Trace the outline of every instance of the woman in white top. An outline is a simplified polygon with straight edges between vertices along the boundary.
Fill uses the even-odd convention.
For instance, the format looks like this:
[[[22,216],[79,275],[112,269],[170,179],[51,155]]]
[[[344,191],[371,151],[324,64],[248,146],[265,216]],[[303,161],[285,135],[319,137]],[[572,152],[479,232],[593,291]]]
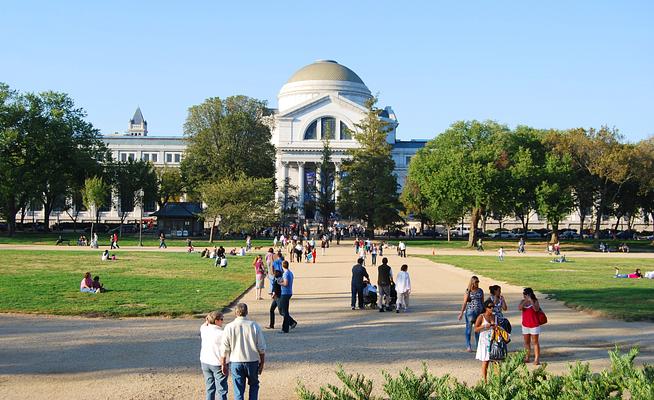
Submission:
[[[401,266],[401,269],[397,276],[395,280],[395,287],[397,294],[397,298],[396,313],[399,313],[401,308],[403,307],[406,313],[408,307],[409,297],[411,290],[411,284],[409,275],[407,271],[409,267],[405,264]]]
[[[492,332],[495,326],[495,316],[493,310],[495,305],[492,300],[489,299],[484,302],[484,313],[478,316],[474,328],[475,332],[480,334],[477,346],[476,359],[482,361],[482,375],[485,381],[487,381],[487,371],[490,358],[490,351],[489,353]]]
[[[223,400],[227,400],[228,386],[228,378],[222,373],[220,359],[222,355],[220,351],[223,331],[222,328],[224,318],[223,314],[217,311],[212,311],[205,317],[205,322],[200,329],[200,334],[202,342],[200,356],[201,368],[205,379],[206,395],[206,400],[214,400],[216,397],[216,391],[218,391],[219,398]]]

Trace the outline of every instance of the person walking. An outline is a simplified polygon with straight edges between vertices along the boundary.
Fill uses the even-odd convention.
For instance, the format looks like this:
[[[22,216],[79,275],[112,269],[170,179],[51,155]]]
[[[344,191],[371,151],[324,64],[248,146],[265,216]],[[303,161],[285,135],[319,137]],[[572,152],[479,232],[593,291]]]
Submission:
[[[165,234],[164,232],[160,232],[159,238],[160,240],[159,249],[163,248],[167,248],[167,246],[165,242],[166,239]]]
[[[494,313],[493,314],[494,305],[492,300],[488,299],[483,304],[484,308],[484,312],[478,316],[475,322],[475,332],[479,337],[476,354],[476,359],[482,362],[482,376],[485,382],[487,381],[487,372],[490,359],[490,352],[491,336],[496,324],[496,319]]]
[[[393,273],[391,268],[388,264],[388,260],[385,256],[382,260],[382,264],[378,268],[378,302],[379,312],[390,311],[389,307],[391,294],[391,284],[393,284]]]
[[[235,307],[235,319],[224,327],[221,343],[221,370],[224,376],[231,372],[235,400],[243,400],[245,396],[246,379],[249,386],[249,400],[257,400],[259,391],[259,376],[263,371],[265,360],[266,343],[262,330],[259,324],[247,318],[248,308],[245,303],[238,303]]]
[[[502,246],[498,250],[498,257],[499,261],[504,261],[504,258],[505,252]]]
[[[206,396],[206,400],[215,400],[217,391],[220,400],[227,400],[228,388],[227,375],[223,374],[221,367],[221,360],[222,354],[220,350],[221,346],[223,332],[222,328],[224,317],[222,313],[217,311],[212,311],[205,317],[205,321],[200,328],[201,344],[200,359],[201,369],[205,379]]]
[[[351,292],[351,309],[355,311],[356,301],[358,297],[358,308],[363,310],[364,306],[363,295],[363,290],[369,280],[370,282],[369,276],[363,264],[364,260],[360,257],[357,261],[357,264],[354,265],[352,269]]]
[[[119,238],[117,233],[115,231],[113,234],[113,248],[116,249],[120,248],[118,244],[118,242]]]
[[[272,276],[274,276],[273,280],[271,298],[270,312],[270,316],[269,325],[265,328],[270,329],[274,329],[275,323],[275,310],[277,309],[282,317],[281,308],[279,307],[279,303],[281,296],[281,286],[279,282],[282,276],[282,271],[278,270],[275,270]]]
[[[289,309],[290,307],[290,302],[293,292],[293,288],[294,276],[292,272],[289,268],[289,264],[286,260],[282,262],[283,272],[280,283],[281,289],[281,296],[278,305],[280,309],[280,312],[283,316],[282,333],[289,333],[289,328],[292,329],[297,326],[297,322],[291,317]]]
[[[534,365],[540,365],[540,350],[539,337],[541,330],[538,315],[540,308],[539,302],[532,288],[525,288],[523,292],[523,300],[520,302],[518,307],[522,314],[522,330],[524,341],[524,347],[526,351],[525,360],[524,358],[525,364],[529,362],[531,351],[531,343],[533,343],[534,351]]]
[[[465,312],[465,318],[466,326],[465,330],[466,340],[466,352],[472,352],[471,339],[472,329],[478,316],[483,310],[483,301],[484,297],[483,290],[479,286],[479,280],[477,276],[472,276],[469,282],[469,284],[464,295],[464,299],[458,319],[461,320]],[[479,335],[476,331],[475,334],[477,344],[479,340]]]
[[[407,311],[409,302],[409,297],[411,289],[410,277],[408,273],[408,265],[403,264],[400,271],[397,276],[395,280],[395,285],[397,296],[396,313],[400,313],[400,308],[403,308],[405,313]]]
[[[406,244],[402,241],[400,241],[398,246],[400,255],[400,257],[406,258]]]
[[[266,271],[263,264],[263,260],[261,255],[257,255],[253,261],[252,265],[255,271],[255,284],[256,300],[261,300],[263,299],[261,295],[264,287],[264,282]]]

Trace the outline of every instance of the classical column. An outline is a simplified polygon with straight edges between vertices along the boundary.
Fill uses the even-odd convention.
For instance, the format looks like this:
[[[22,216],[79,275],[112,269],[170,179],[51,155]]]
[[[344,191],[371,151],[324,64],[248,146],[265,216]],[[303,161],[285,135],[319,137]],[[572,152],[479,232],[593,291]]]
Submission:
[[[287,198],[286,197],[288,194],[286,186],[288,180],[289,174],[289,163],[286,161],[281,161],[282,169],[283,173],[282,177],[282,181],[279,186],[278,202],[284,205],[286,205]]]
[[[305,177],[304,162],[297,162],[298,166],[298,210],[304,211],[304,195]]]

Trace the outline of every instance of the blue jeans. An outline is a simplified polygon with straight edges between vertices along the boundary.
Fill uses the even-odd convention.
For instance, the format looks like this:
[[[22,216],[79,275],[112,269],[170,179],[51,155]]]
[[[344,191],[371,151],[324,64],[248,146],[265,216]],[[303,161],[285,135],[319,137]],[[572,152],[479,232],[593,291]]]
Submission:
[[[252,362],[230,362],[230,371],[232,375],[233,388],[234,392],[234,400],[244,400],[245,392],[246,378],[249,385],[249,400],[258,400],[259,384],[258,372],[259,364],[258,360]]]
[[[95,293],[96,291],[95,289],[87,288],[82,288],[81,287],[80,292],[91,293]]]
[[[218,391],[219,399],[223,400],[227,400],[228,386],[228,379],[222,372],[220,366],[217,366],[201,363],[201,368],[205,379],[206,393],[206,400],[215,400],[216,396],[216,390]]]
[[[465,314],[465,318],[466,326],[465,330],[466,340],[466,348],[472,348],[471,343],[471,333],[474,329],[475,322],[479,313],[477,310],[470,310],[466,309]],[[479,340],[479,333],[475,333],[475,339],[477,344]]]
[[[281,295],[278,302],[279,311],[283,316],[282,331],[288,333],[291,325],[297,324],[296,322],[291,316],[289,311],[290,301],[292,295]]]

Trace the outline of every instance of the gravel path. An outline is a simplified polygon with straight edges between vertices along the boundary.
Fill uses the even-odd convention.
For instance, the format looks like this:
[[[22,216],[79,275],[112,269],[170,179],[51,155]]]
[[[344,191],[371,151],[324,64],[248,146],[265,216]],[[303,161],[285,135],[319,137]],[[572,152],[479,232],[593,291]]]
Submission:
[[[291,264],[296,275],[295,294],[291,303],[291,313],[298,322],[297,328],[287,335],[266,331],[268,347],[266,368],[262,376],[261,399],[292,399],[299,379],[313,390],[327,383],[336,383],[335,366],[341,362],[347,371],[363,373],[381,383],[383,370],[394,373],[407,366],[418,370],[425,361],[431,371],[438,374],[449,373],[466,382],[476,382],[481,367],[471,354],[464,352],[463,323],[456,319],[463,293],[470,276],[468,271],[412,257],[402,260],[394,255],[388,256],[396,274],[403,262],[408,264],[413,286],[410,309],[406,314],[382,313],[372,310],[349,310],[350,269],[355,258],[351,245],[334,246],[315,264]],[[198,361],[199,347],[199,319],[94,319],[4,314],[0,316],[0,399],[31,399],[41,397],[52,399],[177,399],[202,398],[204,389]],[[578,359],[590,362],[594,369],[608,365],[607,351],[617,343],[622,346],[641,345],[640,362],[654,363],[654,323],[630,323],[606,319],[569,309],[558,302],[543,299],[542,304],[550,320],[541,337],[543,350],[542,359],[552,371],[564,371],[568,362]],[[519,334],[520,316],[516,309],[522,288],[502,284],[510,308],[507,314]],[[250,306],[251,316],[263,326],[267,325],[269,301],[254,301],[252,293],[247,293],[243,300]],[[518,349],[522,340],[517,334],[509,349]],[[497,282],[480,276],[483,289]],[[415,253],[432,253],[429,249],[415,249]],[[372,278],[376,281],[376,269],[368,268]],[[446,254],[468,254],[468,251],[451,252]]]

